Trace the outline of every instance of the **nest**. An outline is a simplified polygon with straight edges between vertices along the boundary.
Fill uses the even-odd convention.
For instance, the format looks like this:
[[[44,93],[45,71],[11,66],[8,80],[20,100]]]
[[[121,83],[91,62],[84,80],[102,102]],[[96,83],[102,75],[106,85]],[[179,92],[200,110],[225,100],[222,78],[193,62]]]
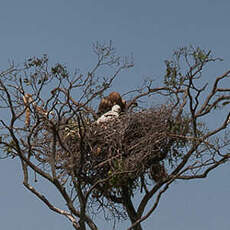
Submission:
[[[123,186],[128,186],[131,191],[136,188],[139,178],[148,172],[149,178],[157,182],[167,176],[163,163],[164,159],[172,157],[171,153],[175,146],[183,146],[185,139],[177,136],[188,133],[188,124],[182,119],[179,123],[175,122],[170,107],[163,106],[159,108],[150,109],[138,112],[132,113],[121,114],[120,117],[112,121],[98,125],[94,123],[85,122],[84,119],[79,120],[77,128],[70,128],[61,134],[65,148],[61,147],[58,153],[58,158],[59,164],[68,172],[74,169],[75,176],[82,179],[85,184],[97,184],[96,189],[98,193],[116,192]]]

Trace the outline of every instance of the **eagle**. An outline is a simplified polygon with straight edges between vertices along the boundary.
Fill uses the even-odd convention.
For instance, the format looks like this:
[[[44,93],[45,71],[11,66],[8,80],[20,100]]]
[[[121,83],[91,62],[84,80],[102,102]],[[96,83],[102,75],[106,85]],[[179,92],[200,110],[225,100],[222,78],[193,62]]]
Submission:
[[[126,101],[123,99],[122,98],[118,92],[112,92],[106,97],[102,98],[101,102],[100,102],[97,114],[100,116],[101,115],[111,110],[114,105],[119,105],[120,107],[120,111],[123,112],[125,111],[126,105]]]

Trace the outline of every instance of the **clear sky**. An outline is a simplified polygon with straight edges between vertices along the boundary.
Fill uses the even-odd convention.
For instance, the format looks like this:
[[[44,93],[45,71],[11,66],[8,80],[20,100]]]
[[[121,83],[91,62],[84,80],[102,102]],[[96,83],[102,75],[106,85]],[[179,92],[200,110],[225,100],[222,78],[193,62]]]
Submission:
[[[93,42],[112,40],[119,53],[124,56],[133,53],[136,65],[129,73],[122,73],[120,77],[126,77],[120,90],[124,91],[126,87],[134,87],[146,76],[160,77],[163,73],[165,59],[169,58],[176,48],[192,44],[213,50],[216,55],[224,58],[224,61],[211,70],[211,77],[230,69],[230,28],[229,24],[230,1],[226,0],[125,0],[41,0],[37,1],[31,0],[0,0],[0,71],[6,66],[9,60],[15,60],[15,63],[23,63],[24,59],[31,56],[36,56],[46,53],[53,63],[59,61],[66,64],[72,68],[80,68],[84,71],[93,64],[95,59],[91,48]],[[218,229],[225,230],[230,230],[230,201],[229,197],[230,191],[230,166],[226,165],[218,169],[209,175],[208,179],[189,182],[177,182],[173,184],[163,197],[155,214],[143,224],[145,230],[157,229],[162,230],[214,230]],[[0,162],[0,229],[9,230],[13,229],[22,230],[69,230],[73,227],[64,218],[53,213],[35,197],[23,187],[19,160],[5,160]],[[53,189],[43,186],[43,190],[48,190],[49,197],[56,201],[57,205],[61,205],[61,201]],[[100,230],[111,230],[110,225],[104,224],[101,219],[99,224]],[[125,229],[128,223],[122,223],[119,229]],[[115,82],[114,88],[119,89],[119,84]]]

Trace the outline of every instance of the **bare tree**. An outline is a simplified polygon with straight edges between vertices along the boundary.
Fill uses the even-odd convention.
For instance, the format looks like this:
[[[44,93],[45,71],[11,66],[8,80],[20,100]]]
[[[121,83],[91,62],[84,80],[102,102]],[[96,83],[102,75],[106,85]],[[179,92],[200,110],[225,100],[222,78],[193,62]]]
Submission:
[[[134,65],[131,58],[122,58],[117,55],[111,43],[105,44],[96,43],[93,47],[97,58],[96,64],[86,75],[79,72],[70,73],[65,66],[58,64],[49,67],[47,55],[40,58],[31,58],[26,61],[23,67],[18,67],[12,64],[7,70],[1,72],[0,89],[1,111],[10,114],[10,118],[2,114],[0,122],[2,158],[17,157],[21,160],[22,170],[24,177],[23,184],[53,211],[64,216],[69,219],[75,229],[98,229],[94,221],[95,215],[99,212],[103,212],[106,220],[112,219],[116,225],[117,220],[130,219],[132,225],[127,229],[142,230],[141,223],[145,220],[155,211],[163,194],[175,180],[190,180],[198,178],[205,178],[209,172],[228,161],[230,156],[227,150],[230,143],[227,126],[229,122],[230,113],[212,129],[204,122],[218,110],[226,110],[230,99],[230,88],[223,87],[229,81],[230,70],[217,77],[214,82],[208,85],[203,78],[207,65],[220,60],[211,56],[211,52],[192,47],[182,48],[175,52],[172,59],[165,62],[166,70],[162,87],[152,88],[152,80],[145,81],[144,86],[127,92],[124,96],[132,95],[131,100],[126,105],[126,110],[117,119],[105,124],[99,125],[94,121],[98,118],[96,105],[105,94],[121,71],[126,70]],[[39,191],[39,187],[36,183],[41,176],[53,185],[64,199],[66,206],[65,210],[58,208],[43,194]],[[140,104],[139,99],[148,96],[162,97],[163,104],[157,107],[141,109],[137,107],[134,111],[132,105]],[[135,206],[133,202],[137,194],[141,198],[140,203]],[[154,200],[149,207],[150,200]]]

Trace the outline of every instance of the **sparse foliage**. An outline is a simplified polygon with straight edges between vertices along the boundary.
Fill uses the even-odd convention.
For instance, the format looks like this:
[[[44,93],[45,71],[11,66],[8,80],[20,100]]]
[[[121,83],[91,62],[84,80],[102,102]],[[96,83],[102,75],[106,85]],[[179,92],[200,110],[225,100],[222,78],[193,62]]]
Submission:
[[[188,180],[206,177],[210,171],[227,162],[230,157],[228,152],[229,142],[228,127],[230,112],[214,129],[208,126],[206,119],[218,109],[225,111],[229,107],[230,89],[222,86],[229,85],[230,70],[219,76],[213,82],[208,84],[209,80],[205,80],[205,71],[208,65],[220,60],[211,56],[211,51],[206,51],[199,48],[187,47],[175,51],[172,60],[165,61],[166,71],[163,75],[163,87],[152,88],[152,80],[146,81],[144,87],[128,91],[125,96],[132,92],[132,96],[125,111],[119,118],[108,123],[100,125],[96,124],[97,114],[97,106],[121,71],[129,69],[133,66],[132,58],[122,58],[117,55],[111,43],[107,44],[95,43],[93,48],[97,58],[96,64],[86,75],[79,72],[72,73],[63,65],[59,63],[50,67],[46,54],[40,58],[34,57],[26,60],[23,67],[11,66],[0,74],[0,101],[1,111],[10,114],[10,118],[2,115],[0,121],[2,158],[20,158],[24,177],[23,184],[52,210],[68,218],[76,229],[98,229],[94,221],[94,216],[99,212],[103,212],[106,220],[112,219],[115,223],[119,220],[130,218],[131,224],[128,230],[142,230],[141,222],[148,218],[155,210],[162,195],[175,180]],[[42,177],[55,186],[66,202],[66,210],[60,209],[50,202],[48,197],[41,193],[38,185],[39,177]],[[132,105],[137,103],[140,99],[150,95],[164,98],[164,103],[159,107],[132,110]],[[140,203],[135,207],[132,202],[137,193],[141,198]],[[31,171],[37,176],[33,182]],[[101,78],[103,71],[110,74]],[[154,201],[147,209],[150,200]],[[29,94],[30,100],[24,100]]]

